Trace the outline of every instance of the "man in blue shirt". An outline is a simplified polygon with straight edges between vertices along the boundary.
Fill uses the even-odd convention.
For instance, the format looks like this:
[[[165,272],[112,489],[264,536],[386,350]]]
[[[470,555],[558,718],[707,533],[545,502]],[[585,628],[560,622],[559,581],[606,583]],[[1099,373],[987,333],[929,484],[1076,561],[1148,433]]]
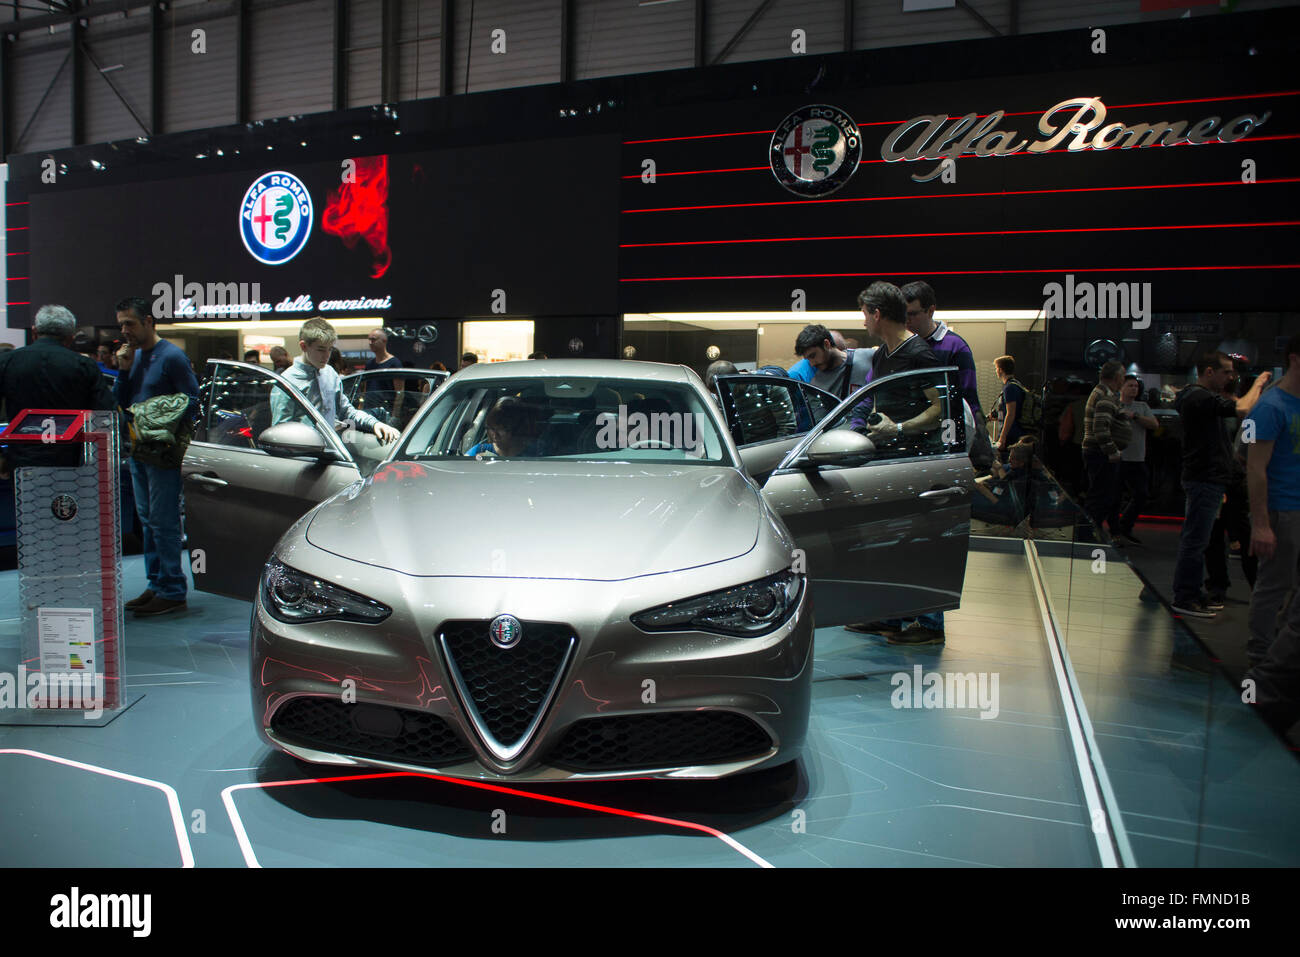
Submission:
[[[143,530],[143,545],[148,581],[148,589],[124,606],[140,617],[149,617],[186,609],[187,582],[181,558],[181,467],[170,468],[130,459],[135,504]],[[126,344],[118,353],[118,378],[114,390],[115,400],[123,410],[158,396],[183,393],[191,397],[186,420],[193,418],[198,408],[198,384],[184,351],[158,336],[148,300],[132,296],[116,303],[116,318]]]
[[[1277,616],[1288,594],[1297,584],[1297,563],[1300,559],[1300,335],[1294,335],[1287,343],[1285,360],[1288,368],[1275,387],[1262,395],[1242,425],[1242,438],[1247,450],[1247,479],[1250,505],[1252,551],[1260,559],[1251,600],[1247,652],[1252,665],[1258,665],[1269,652],[1277,624]]]

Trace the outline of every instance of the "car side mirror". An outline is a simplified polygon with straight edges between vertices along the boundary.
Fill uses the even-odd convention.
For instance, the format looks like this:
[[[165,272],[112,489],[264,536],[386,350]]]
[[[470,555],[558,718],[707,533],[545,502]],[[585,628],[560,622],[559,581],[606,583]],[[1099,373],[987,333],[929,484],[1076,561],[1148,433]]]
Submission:
[[[852,461],[870,458],[874,454],[875,446],[870,438],[850,429],[833,429],[822,433],[808,447],[805,452],[806,460],[814,466],[847,464]]]
[[[275,456],[282,457],[295,457],[304,456],[319,459],[330,459],[336,457],[333,449],[328,446],[315,427],[300,422],[286,422],[266,428],[257,438],[258,447]]]

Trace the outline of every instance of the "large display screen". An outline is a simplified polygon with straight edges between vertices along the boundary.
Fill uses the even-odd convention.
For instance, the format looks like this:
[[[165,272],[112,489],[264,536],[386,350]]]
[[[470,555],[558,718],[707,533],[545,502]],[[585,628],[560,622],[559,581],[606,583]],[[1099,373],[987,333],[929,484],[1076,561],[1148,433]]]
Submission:
[[[254,305],[270,306],[272,318],[348,315],[396,321],[443,316],[614,312],[616,307],[618,156],[617,137],[582,137],[565,140],[440,150],[434,153],[359,155],[330,163],[297,164],[269,152],[264,169],[90,189],[35,188],[30,195],[31,302],[67,304],[83,323],[112,324],[114,302],[128,295],[144,295],[179,321],[235,318]]]

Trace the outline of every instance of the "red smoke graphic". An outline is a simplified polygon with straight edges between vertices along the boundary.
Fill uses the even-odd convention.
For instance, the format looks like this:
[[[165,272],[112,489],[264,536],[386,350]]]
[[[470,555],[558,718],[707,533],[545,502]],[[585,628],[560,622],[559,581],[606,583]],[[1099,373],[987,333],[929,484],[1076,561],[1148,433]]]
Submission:
[[[355,182],[344,182],[339,190],[329,193],[321,224],[325,231],[339,236],[347,248],[354,249],[359,239],[364,240],[371,250],[373,261],[370,276],[379,279],[391,265],[392,254],[388,242],[388,215],[387,202],[389,186],[388,155],[355,158]]]

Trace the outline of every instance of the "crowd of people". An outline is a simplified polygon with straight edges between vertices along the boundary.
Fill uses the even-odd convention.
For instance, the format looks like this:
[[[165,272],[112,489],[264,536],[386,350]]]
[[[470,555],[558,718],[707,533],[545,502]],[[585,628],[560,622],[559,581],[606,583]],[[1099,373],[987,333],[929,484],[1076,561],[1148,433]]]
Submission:
[[[1240,391],[1232,357],[1213,351],[1198,359],[1196,381],[1178,391],[1174,405],[1182,424],[1182,484],[1185,506],[1172,585],[1172,607],[1179,615],[1210,620],[1224,607],[1229,550],[1235,546],[1252,589],[1247,653],[1261,704],[1271,719],[1288,725],[1300,716],[1300,601],[1292,601],[1300,564],[1300,335],[1286,343],[1286,374],[1274,385],[1266,371]],[[181,548],[181,464],[198,410],[198,380],[184,351],[159,336],[147,300],[136,297],[115,304],[121,348],[76,333],[76,319],[62,306],[43,306],[36,314],[33,345],[0,352],[0,391],[8,418],[27,408],[77,408],[126,411],[132,448],[129,467],[142,533],[148,588],[125,606],[143,618],[185,609],[187,588]],[[995,406],[985,415],[978,393],[973,352],[963,338],[935,318],[936,296],[931,285],[919,280],[902,287],[876,281],[859,294],[864,331],[882,344],[868,349],[823,325],[809,324],[796,336],[794,365],[759,370],[805,381],[841,399],[876,380],[904,372],[953,366],[967,424],[970,456],[978,475],[971,516],[993,526],[1024,529],[1070,511],[1040,455],[1041,398],[1017,380],[1015,357],[1003,354],[991,362],[1001,388]],[[1082,507],[1094,531],[1123,546],[1141,545],[1134,527],[1148,497],[1147,435],[1159,426],[1138,379],[1113,360],[1102,365],[1093,391],[1064,414],[1059,429],[1074,431],[1087,485]],[[336,331],[324,318],[303,323],[296,360],[280,345],[269,350],[271,365],[332,425],[374,434],[384,444],[398,439],[399,430],[351,403],[341,387]],[[922,383],[907,400],[884,409],[866,398],[854,411],[849,425],[883,445],[940,428],[937,389]],[[943,614],[857,624],[848,627],[904,645],[944,643]],[[76,448],[13,445],[0,462],[0,477],[20,465],[75,465]],[[375,406],[418,406],[425,396],[406,400],[422,384],[399,377],[371,384]],[[387,351],[387,332],[378,328],[368,335],[373,356],[366,370],[400,369],[404,363]],[[271,425],[299,414],[288,394],[272,396]],[[509,444],[512,409],[502,409],[493,422],[493,442]],[[722,360],[708,369],[708,383],[736,368]],[[460,370],[479,361],[474,352],[461,356]],[[245,362],[260,362],[260,352],[248,350]],[[994,440],[982,424],[997,422]],[[787,421],[786,431],[811,425]]]

